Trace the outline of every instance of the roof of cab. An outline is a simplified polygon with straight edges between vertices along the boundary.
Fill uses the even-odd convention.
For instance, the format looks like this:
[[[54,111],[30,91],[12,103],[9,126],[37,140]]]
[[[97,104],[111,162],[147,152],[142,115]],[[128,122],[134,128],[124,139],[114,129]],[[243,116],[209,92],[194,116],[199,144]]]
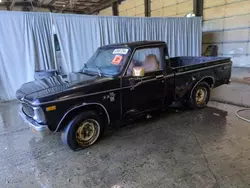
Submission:
[[[166,43],[163,41],[136,41],[138,42],[124,43],[112,44],[103,46],[100,48],[111,47],[128,47],[133,48],[143,46],[157,45],[157,44],[161,45]]]

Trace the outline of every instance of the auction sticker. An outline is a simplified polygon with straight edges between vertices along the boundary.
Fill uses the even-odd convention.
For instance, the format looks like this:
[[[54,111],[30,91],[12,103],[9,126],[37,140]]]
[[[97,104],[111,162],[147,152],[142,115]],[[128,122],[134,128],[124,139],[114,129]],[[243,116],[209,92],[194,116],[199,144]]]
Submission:
[[[115,65],[119,65],[120,64],[123,57],[124,56],[118,55],[116,55],[112,61],[111,63]]]
[[[128,49],[125,49],[121,48],[119,49],[115,49],[113,52],[113,54],[124,54],[124,55],[128,53]]]

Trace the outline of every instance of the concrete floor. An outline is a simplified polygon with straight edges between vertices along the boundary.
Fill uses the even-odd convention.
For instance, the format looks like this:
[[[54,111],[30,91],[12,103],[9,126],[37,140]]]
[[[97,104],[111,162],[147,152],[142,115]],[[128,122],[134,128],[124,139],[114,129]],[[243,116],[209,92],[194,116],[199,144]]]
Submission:
[[[33,187],[70,187],[137,188],[169,187],[182,188],[236,188],[250,187],[250,124],[239,119],[233,114],[239,107],[212,102],[206,108],[199,110],[188,110],[182,109],[170,110],[151,120],[141,120],[118,129],[111,128],[99,143],[83,151],[73,152],[61,144],[60,135],[54,135],[41,138],[30,130],[17,114],[18,106],[16,102],[0,104],[0,187],[22,187],[26,188]]]
[[[211,100],[215,100],[216,101],[230,104],[247,107],[250,107],[250,85],[248,84],[233,82],[229,85],[223,85],[219,87],[212,90],[211,95]]]
[[[248,67],[249,68],[243,67],[233,67],[232,70],[231,80],[237,82],[246,84],[250,84],[250,68]]]

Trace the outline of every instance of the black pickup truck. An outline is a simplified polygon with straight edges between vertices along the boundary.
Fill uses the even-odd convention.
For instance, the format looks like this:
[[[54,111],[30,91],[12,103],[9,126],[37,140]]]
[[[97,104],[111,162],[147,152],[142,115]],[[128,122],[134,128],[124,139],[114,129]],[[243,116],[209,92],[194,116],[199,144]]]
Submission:
[[[28,121],[33,130],[40,132],[48,130],[56,132],[62,132],[62,141],[66,144],[73,150],[87,147],[93,144],[102,136],[108,125],[120,123],[139,115],[146,114],[152,111],[164,109],[176,101],[180,101],[192,108],[200,108],[205,106],[209,99],[211,89],[230,82],[232,62],[230,58],[220,57],[179,57],[169,58],[168,49],[166,43],[161,41],[142,41],[140,42],[108,45],[99,48],[89,60],[89,61],[83,64],[83,68],[78,72],[50,77],[26,83],[17,91],[16,96],[21,102],[20,113],[24,120]]]

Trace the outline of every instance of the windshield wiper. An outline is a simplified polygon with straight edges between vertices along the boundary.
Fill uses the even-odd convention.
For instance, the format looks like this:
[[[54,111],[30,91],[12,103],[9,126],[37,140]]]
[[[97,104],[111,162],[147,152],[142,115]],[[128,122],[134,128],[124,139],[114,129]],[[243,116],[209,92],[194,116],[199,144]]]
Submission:
[[[97,70],[99,76],[101,77],[102,76],[102,72],[100,67],[96,66],[95,66]],[[88,68],[87,64],[84,64],[84,67],[83,72],[84,70],[84,69],[88,69]]]
[[[96,67],[98,71],[99,76],[101,77],[102,76],[102,72],[100,67],[96,66]]]

